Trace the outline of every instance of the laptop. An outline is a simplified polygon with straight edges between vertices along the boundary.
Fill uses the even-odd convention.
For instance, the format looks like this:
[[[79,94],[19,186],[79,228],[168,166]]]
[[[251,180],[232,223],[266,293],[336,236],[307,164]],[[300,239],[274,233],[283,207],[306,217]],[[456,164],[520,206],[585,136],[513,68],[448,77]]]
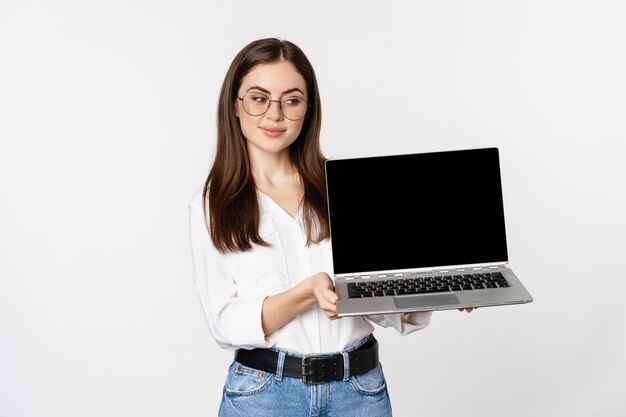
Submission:
[[[337,316],[347,316],[494,306],[528,303],[534,300],[508,264],[508,256],[498,147],[344,159],[328,159],[325,164],[335,290],[338,296]]]

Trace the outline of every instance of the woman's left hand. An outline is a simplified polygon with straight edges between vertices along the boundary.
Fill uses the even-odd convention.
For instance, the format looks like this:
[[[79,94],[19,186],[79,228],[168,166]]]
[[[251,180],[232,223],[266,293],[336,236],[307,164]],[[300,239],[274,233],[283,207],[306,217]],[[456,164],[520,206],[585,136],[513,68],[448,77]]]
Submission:
[[[458,310],[462,312],[465,311],[468,313],[470,313],[475,309],[473,308],[459,308]]]

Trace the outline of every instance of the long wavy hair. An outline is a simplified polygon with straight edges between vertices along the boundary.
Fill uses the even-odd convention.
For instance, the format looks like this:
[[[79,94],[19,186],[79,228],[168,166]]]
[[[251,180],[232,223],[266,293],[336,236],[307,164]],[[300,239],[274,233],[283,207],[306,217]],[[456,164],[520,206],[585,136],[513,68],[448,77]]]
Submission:
[[[252,249],[252,244],[269,246],[259,235],[260,209],[245,138],[235,113],[237,94],[243,78],[257,65],[286,61],[292,63],[305,80],[309,105],[302,129],[297,139],[289,148],[290,157],[298,172],[304,186],[304,195],[302,203],[304,225],[307,236],[307,245],[321,242],[330,235],[326,197],[326,187],[324,165],[326,159],[320,150],[321,108],[316,78],[312,65],[301,49],[291,42],[274,38],[255,40],[247,45],[236,55],[225,77],[219,98],[217,120],[217,140],[215,157],[203,190],[203,204],[207,228],[216,249],[222,253],[246,251]]]

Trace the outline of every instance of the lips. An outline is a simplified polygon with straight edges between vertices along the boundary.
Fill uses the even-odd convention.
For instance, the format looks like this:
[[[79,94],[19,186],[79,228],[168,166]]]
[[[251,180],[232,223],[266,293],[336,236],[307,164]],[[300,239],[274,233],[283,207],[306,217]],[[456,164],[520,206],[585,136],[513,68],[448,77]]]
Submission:
[[[272,138],[277,137],[284,133],[287,130],[285,129],[273,127],[259,127],[263,133],[267,136],[272,137]]]

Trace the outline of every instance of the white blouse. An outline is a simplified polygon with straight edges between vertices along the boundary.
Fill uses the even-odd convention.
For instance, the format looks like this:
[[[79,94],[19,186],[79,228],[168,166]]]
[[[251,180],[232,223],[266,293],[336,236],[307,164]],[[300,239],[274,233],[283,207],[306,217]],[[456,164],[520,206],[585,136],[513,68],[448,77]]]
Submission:
[[[297,316],[279,329],[268,335],[264,334],[261,322],[262,305],[265,298],[289,289],[315,273],[324,272],[333,277],[332,255],[330,243],[328,239],[319,244],[305,245],[306,237],[302,223],[302,210],[298,211],[297,220],[292,217],[270,197],[258,191],[261,212],[260,225],[260,236],[272,246],[268,247],[254,245],[251,251],[221,255],[213,245],[204,222],[201,186],[189,202],[189,231],[196,285],[207,324],[218,345],[227,350],[273,347],[300,353],[325,353],[343,351],[374,331],[372,322],[382,327],[392,327],[405,336],[428,325],[432,312],[422,312],[344,317],[331,321],[317,304]]]

